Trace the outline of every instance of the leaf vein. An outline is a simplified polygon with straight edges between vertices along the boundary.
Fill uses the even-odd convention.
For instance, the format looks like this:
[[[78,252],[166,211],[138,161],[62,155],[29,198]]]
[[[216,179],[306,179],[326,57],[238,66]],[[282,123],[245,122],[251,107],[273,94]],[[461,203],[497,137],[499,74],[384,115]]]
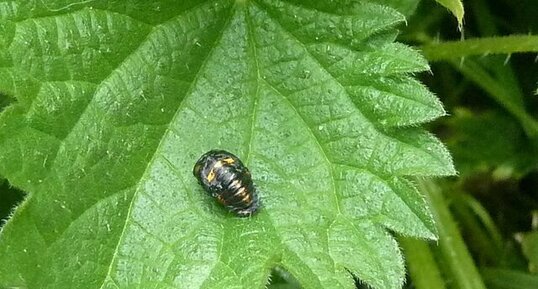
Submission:
[[[151,164],[155,161],[157,154],[170,130],[170,128],[174,123],[185,103],[185,101],[192,92],[201,75],[201,73],[204,69],[219,43],[220,43],[225,31],[229,24],[231,17],[229,17],[226,24],[221,28],[220,35],[217,37],[195,75],[190,87],[186,93],[177,109],[175,114],[163,135],[144,171],[140,180],[138,183],[138,188],[133,194],[127,212],[124,225],[120,234],[117,245],[115,249],[108,268],[107,275],[99,289],[103,289],[105,284],[106,278],[107,277],[111,276],[113,265],[117,255],[118,255],[120,244],[122,243],[132,211],[133,205],[137,196],[137,194],[140,190],[140,185],[146,177]]]

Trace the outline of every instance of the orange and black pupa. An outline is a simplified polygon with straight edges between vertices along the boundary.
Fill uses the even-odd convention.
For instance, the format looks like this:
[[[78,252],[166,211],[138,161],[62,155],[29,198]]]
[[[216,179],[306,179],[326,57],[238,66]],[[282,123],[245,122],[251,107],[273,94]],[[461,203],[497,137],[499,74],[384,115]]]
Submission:
[[[230,211],[235,212],[238,216],[245,217],[253,214],[259,209],[260,204],[256,190],[251,177],[251,173],[238,157],[224,150],[211,150],[201,156],[194,166],[193,173],[202,187],[207,192]]]

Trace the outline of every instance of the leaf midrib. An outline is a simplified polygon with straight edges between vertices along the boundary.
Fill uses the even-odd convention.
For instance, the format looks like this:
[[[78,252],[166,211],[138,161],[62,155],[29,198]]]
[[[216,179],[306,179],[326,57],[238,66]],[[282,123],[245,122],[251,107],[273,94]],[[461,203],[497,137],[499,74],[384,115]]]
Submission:
[[[297,111],[295,106],[292,105],[290,101],[268,82],[263,79],[260,72],[255,39],[256,35],[252,30],[252,22],[249,20],[251,16],[247,14],[245,17],[247,23],[247,27],[249,42],[253,56],[256,70],[256,97],[253,108],[254,113],[256,110],[257,103],[258,105],[260,84],[262,81],[266,86],[270,88],[283,98],[288,103],[295,113],[303,122],[309,133],[323,155],[329,169],[332,191],[336,200],[335,202],[337,209],[337,213],[335,219],[339,216],[343,216],[340,209],[338,196],[336,192],[336,187],[333,173],[333,169],[325,150],[322,147],[318,140],[313,133],[310,127],[303,118]],[[251,151],[255,121],[254,115],[251,120],[251,133],[249,143],[247,157],[247,163],[250,161]],[[299,255],[282,242],[282,239],[279,235],[280,245],[283,249],[283,253],[287,252],[294,255],[299,259],[301,259]],[[278,232],[277,228],[271,218],[270,214],[267,214],[267,220],[275,233]],[[318,276],[312,272],[308,266],[306,266],[313,276],[316,276],[320,285],[320,281]],[[335,263],[333,259],[333,266],[336,273]],[[260,10],[265,10],[257,5],[256,5]]]
[[[325,150],[307,122],[288,98],[287,96],[282,93],[269,83],[262,78],[257,80],[262,81],[284,99],[294,111],[296,115],[300,118],[308,130],[312,138],[322,153],[329,167],[331,178],[331,182],[333,189],[333,193],[336,199],[336,203],[338,210],[338,214],[336,214],[335,220],[329,226],[330,228],[338,218],[340,216],[356,230],[355,224],[346,218],[342,213],[339,206],[339,198],[336,192],[335,182],[333,174],[334,167]],[[278,20],[273,17],[268,17],[280,26],[281,30],[285,32],[295,40],[295,42],[302,46],[304,51],[313,59],[317,62],[319,66],[331,76],[335,82],[342,87],[343,91],[346,91],[346,96],[350,99],[346,87],[340,83],[335,76],[330,73],[319,61],[319,60],[312,55],[305,45],[290,32],[286,30],[282,24]],[[368,169],[375,176],[382,179],[382,177]],[[381,263],[377,261],[377,265],[382,267]],[[388,279],[383,279],[382,282],[386,283]],[[371,121],[367,119],[371,124],[375,126]],[[386,135],[383,133],[376,129],[381,134]],[[333,265],[336,265],[333,258]],[[261,10],[265,10],[257,5]],[[393,137],[385,135],[392,139]],[[398,142],[402,142],[400,140],[396,139]],[[357,108],[359,112],[361,111]]]
[[[56,153],[52,159],[47,162],[51,162],[50,166],[54,167],[58,156],[58,152],[65,146],[65,140],[68,139],[80,122],[93,102],[95,97],[102,85],[97,83],[87,82],[87,83],[96,85],[94,92],[84,108],[80,113],[80,115],[60,142],[56,151]],[[154,33],[157,27],[158,27],[173,20],[169,20],[157,25],[150,30],[146,36],[134,50],[130,53],[113,69],[110,72],[100,83],[102,83],[109,79],[119,67],[121,67],[141,48]],[[209,2],[210,1],[205,1],[191,7],[175,17],[171,18],[173,19],[190,12]],[[40,90],[44,83],[53,82],[60,82],[58,81],[41,81],[32,76],[28,76],[39,82]],[[29,106],[31,107],[37,98],[37,96],[31,100]],[[53,171],[51,169],[44,178],[48,178]],[[148,165],[141,176],[141,180],[145,174],[150,163]],[[168,126],[163,134],[163,138],[168,131],[169,127]],[[42,237],[42,234],[36,225],[36,230]],[[181,103],[186,99],[184,98],[178,107],[177,113],[181,107]],[[76,220],[83,212],[73,219]],[[24,203],[28,202],[30,198],[27,198]],[[56,238],[52,243],[56,242],[59,238]],[[197,76],[197,74],[193,80],[193,84]],[[54,17],[52,16],[42,16],[45,17]],[[185,95],[190,92],[190,88],[189,90]],[[74,12],[78,12],[81,10],[77,10]],[[72,79],[67,81],[73,81]],[[94,207],[94,205],[89,207]],[[160,144],[156,147],[160,146]]]

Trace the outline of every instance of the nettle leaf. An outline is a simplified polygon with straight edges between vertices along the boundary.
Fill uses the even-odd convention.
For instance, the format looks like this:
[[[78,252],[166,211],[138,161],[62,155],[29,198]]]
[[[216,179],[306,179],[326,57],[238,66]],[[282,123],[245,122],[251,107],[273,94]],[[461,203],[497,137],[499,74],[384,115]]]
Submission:
[[[449,154],[440,142],[417,125],[446,114],[438,100],[409,74],[429,69],[426,62],[416,51],[394,42],[396,25],[405,19],[393,9],[365,2],[347,1],[117,1],[87,1],[77,2],[59,1],[10,1],[1,3],[0,91],[17,99],[0,116],[0,172],[14,185],[31,193],[2,231],[0,243],[0,286],[47,288],[263,288],[272,268],[278,265],[291,273],[306,288],[353,288],[352,273],[375,288],[400,288],[405,274],[401,253],[391,232],[435,240],[436,230],[424,201],[407,176],[452,175],[454,171]],[[191,169],[201,154],[216,147],[236,153],[251,169],[264,207],[252,218],[237,218],[215,203],[196,182]]]

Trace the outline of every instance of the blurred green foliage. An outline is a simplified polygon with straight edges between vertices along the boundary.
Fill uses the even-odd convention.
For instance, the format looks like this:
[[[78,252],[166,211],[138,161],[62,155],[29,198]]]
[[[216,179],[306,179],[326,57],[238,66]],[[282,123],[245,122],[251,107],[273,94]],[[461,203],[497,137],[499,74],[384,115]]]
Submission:
[[[448,146],[460,175],[447,181],[440,182],[446,199],[466,245],[480,271],[482,279],[488,288],[536,288],[537,280],[535,266],[538,243],[536,232],[531,230],[532,211],[538,207],[538,100],[536,96],[538,69],[536,53],[516,53],[508,55],[472,55],[470,48],[468,56],[449,58],[431,63],[431,73],[422,74],[421,78],[433,92],[439,96],[450,115],[432,124],[432,129]],[[492,0],[465,0],[465,18],[463,32],[458,31],[456,21],[448,12],[431,1],[422,1],[418,8],[408,21],[408,25],[400,36],[400,40],[417,46],[441,44],[447,41],[456,41],[463,39],[512,35],[527,35],[538,30],[538,2],[529,0],[519,1]],[[447,288],[454,288],[458,277],[444,273]],[[437,254],[436,260],[442,271],[447,266]],[[411,287],[422,289],[410,279]],[[437,244],[429,244],[436,253]],[[465,55],[466,51],[457,51]]]
[[[24,196],[23,192],[15,188],[10,186],[8,182],[4,179],[0,178],[0,226],[5,222],[10,215],[16,205],[22,201]]]

